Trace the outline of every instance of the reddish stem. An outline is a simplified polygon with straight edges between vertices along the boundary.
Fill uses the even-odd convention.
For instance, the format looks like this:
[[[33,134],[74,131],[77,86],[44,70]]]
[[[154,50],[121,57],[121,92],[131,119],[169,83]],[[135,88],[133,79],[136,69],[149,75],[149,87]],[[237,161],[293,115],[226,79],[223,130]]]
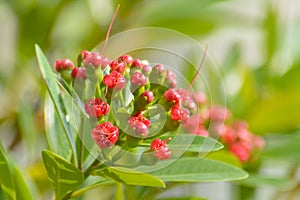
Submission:
[[[190,90],[195,81],[199,74],[201,70],[204,65],[205,60],[208,50],[208,46],[206,43],[204,54],[203,54],[201,62],[198,68],[196,73],[190,83],[188,87],[188,91]]]
[[[120,6],[120,4],[118,4],[118,5],[115,12],[113,17],[111,21],[107,32],[105,41],[103,46],[100,52],[100,54],[102,54],[107,45],[108,40],[110,33],[111,30],[114,22],[118,13]]]

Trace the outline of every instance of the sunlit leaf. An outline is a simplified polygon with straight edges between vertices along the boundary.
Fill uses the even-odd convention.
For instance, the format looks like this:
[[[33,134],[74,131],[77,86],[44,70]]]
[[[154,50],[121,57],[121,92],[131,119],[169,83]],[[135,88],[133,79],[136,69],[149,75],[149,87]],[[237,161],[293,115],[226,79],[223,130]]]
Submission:
[[[0,182],[2,190],[6,199],[9,200],[15,200],[16,198],[15,184],[14,183],[13,173],[10,167],[10,165],[3,150],[1,143],[0,145]]]
[[[73,165],[58,155],[53,153],[53,152],[46,150],[45,149],[42,153],[43,159],[44,164],[50,181],[54,188],[56,199],[61,199],[69,192],[80,186],[84,179],[81,171]]]
[[[165,187],[165,183],[163,181],[156,177],[139,171],[128,168],[120,167],[109,167],[107,168],[108,169],[95,171],[95,174],[98,175],[106,177],[114,180],[118,182],[125,183],[129,185],[152,186],[150,187]]]
[[[55,109],[57,113],[58,117],[62,124],[62,126],[72,149],[73,156],[75,161],[75,163],[77,163],[76,158],[77,160],[75,141],[73,133],[69,122],[68,121],[67,117],[66,108],[64,107],[63,98],[56,78],[54,73],[45,56],[37,44],[35,47],[40,69],[43,77],[46,83],[48,91],[54,104]]]
[[[16,191],[16,195],[18,200],[32,200],[33,198],[33,197],[29,188],[29,186],[26,182],[20,170],[15,166],[13,166],[12,169],[13,173],[13,177],[15,184]]]
[[[151,174],[156,176],[165,181],[186,182],[203,182],[226,181],[241,180],[248,177],[247,173],[241,169],[218,161],[208,159],[204,159],[192,157],[193,158],[181,158],[177,160],[165,167],[156,171],[152,172]]]

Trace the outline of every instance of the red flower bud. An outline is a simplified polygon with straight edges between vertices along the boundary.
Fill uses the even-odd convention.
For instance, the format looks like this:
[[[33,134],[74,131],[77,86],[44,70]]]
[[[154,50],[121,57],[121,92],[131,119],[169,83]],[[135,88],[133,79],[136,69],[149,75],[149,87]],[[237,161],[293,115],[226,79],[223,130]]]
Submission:
[[[184,108],[183,107],[181,111],[182,119],[182,123],[186,123],[188,120],[190,116],[190,113],[188,109]]]
[[[143,98],[144,96],[147,102],[148,103],[152,102],[154,100],[154,96],[153,92],[148,90],[148,91],[143,92],[141,95]]]
[[[130,128],[135,130],[135,132],[138,136],[142,136],[143,138],[147,137],[148,133],[148,127],[141,121],[133,121],[135,122],[130,122],[129,125]]]
[[[175,74],[169,70],[166,70],[166,77],[165,79],[168,84],[170,88],[175,88],[177,84],[176,74]]]
[[[79,67],[81,68],[74,68],[71,73],[71,75],[75,80],[75,78],[79,78],[85,80],[87,79],[85,68]]]
[[[118,56],[118,61],[121,62],[123,62],[128,65],[131,65],[133,61],[133,58],[129,55],[123,55],[119,57]]]
[[[152,70],[157,70],[157,71],[159,75],[163,73],[164,69],[165,70],[163,65],[161,64],[156,64],[158,65],[154,66]]]
[[[79,55],[82,55],[83,59],[83,62],[85,66],[88,66],[90,64],[96,68],[100,66],[101,64],[101,68],[104,69],[110,62],[110,60],[106,57],[96,52],[92,52],[92,53],[85,51],[84,51]]]
[[[131,68],[137,67],[138,68],[142,68],[144,66],[141,60],[137,59],[134,59],[131,65]]]
[[[112,88],[120,89],[124,88],[125,84],[126,84],[126,80],[121,73],[117,72],[118,71],[114,71],[110,74],[108,74],[104,77],[103,82],[107,87]]]
[[[119,132],[118,128],[111,123],[109,122],[105,122],[102,124],[98,124],[92,131],[92,137],[93,139],[100,148],[106,148],[110,147],[114,145],[118,139]]]
[[[150,149],[153,151],[155,151],[155,155],[158,159],[162,160],[166,160],[166,159],[170,158],[171,154],[171,150],[167,147],[166,148],[166,144],[171,138],[166,139],[168,140],[155,139],[152,141]]]
[[[229,126],[224,126],[222,130],[221,131],[221,138],[223,142],[230,145],[231,144],[236,140],[237,136],[235,130]]]
[[[172,120],[177,121],[182,120],[182,110],[179,104],[175,104],[171,109],[170,116]]]
[[[143,65],[142,68],[142,73],[146,75],[149,75],[152,69],[153,68],[149,65]]]
[[[83,52],[82,50],[78,56],[78,57],[82,59],[79,60],[83,60],[86,59],[87,56],[91,54],[92,53],[86,50],[83,50]]]
[[[101,117],[109,112],[110,108],[109,104],[108,104],[103,100],[100,98],[91,98],[93,99],[89,99],[85,104],[85,110],[89,116],[94,117]]]
[[[206,95],[204,94],[206,93],[201,92],[197,92],[194,97],[194,99],[199,105],[200,103],[200,105],[205,103],[207,99]]]
[[[148,128],[150,127],[151,121],[146,118],[140,113],[137,114],[133,116],[128,120],[128,124],[131,129],[134,129],[136,134],[139,135],[143,135],[141,136],[146,137],[148,134]]]
[[[127,65],[123,62],[119,62],[116,60],[114,60],[110,63],[111,71],[116,71],[122,74],[124,73],[126,66]]]
[[[135,72],[131,77],[130,80],[132,85],[136,85],[143,86],[146,84],[146,78],[143,74],[139,72]]]
[[[228,119],[230,116],[230,111],[223,107],[219,106],[214,106],[209,109],[211,110],[205,110],[203,114],[204,115],[205,115],[209,118],[214,121],[222,121]]]
[[[171,152],[170,148],[166,147],[162,147],[162,148],[156,150],[155,155],[158,159],[162,160],[166,160],[170,158],[171,154]]]
[[[74,68],[74,64],[71,60],[67,59],[64,59],[60,60],[56,60],[55,63],[55,67],[56,71],[60,72],[59,71],[70,69],[71,70],[75,69]]]
[[[102,57],[99,53],[95,52],[93,52],[87,55],[86,56],[83,61],[85,66],[88,66],[90,64],[94,66],[94,67],[98,67],[101,63],[102,65]]]
[[[254,146],[259,149],[263,149],[265,145],[265,142],[263,138],[259,136],[254,136],[253,143],[254,141]]]
[[[182,99],[181,96],[175,89],[171,88],[172,89],[168,89],[164,94],[164,98],[165,98],[167,102],[173,102],[177,104],[181,102]]]
[[[244,163],[248,161],[250,157],[250,151],[241,143],[234,143],[236,144],[231,145],[229,149],[231,153],[232,152],[235,156],[236,155],[239,160]]]

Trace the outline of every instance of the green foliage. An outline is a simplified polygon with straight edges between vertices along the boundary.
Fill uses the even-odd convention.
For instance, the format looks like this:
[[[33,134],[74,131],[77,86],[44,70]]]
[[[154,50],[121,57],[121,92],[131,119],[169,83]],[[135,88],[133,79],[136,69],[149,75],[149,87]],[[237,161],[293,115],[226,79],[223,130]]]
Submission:
[[[29,189],[28,185],[20,171],[10,160],[6,155],[1,144],[0,145],[0,184],[3,194],[7,200],[29,200],[33,199],[31,192]]]
[[[130,185],[150,186],[151,187],[166,187],[164,182],[158,178],[154,176],[135,170],[129,168],[119,167],[109,167],[103,170],[94,171],[95,175],[98,175],[106,177],[114,180],[118,182],[123,183]]]
[[[40,68],[41,71],[46,83],[48,90],[49,93],[53,102],[54,102],[54,106],[57,113],[58,117],[61,122],[63,129],[70,146],[71,146],[72,152],[74,156],[73,157],[75,161],[76,164],[77,162],[77,156],[76,151],[74,134],[72,131],[71,127],[68,122],[66,117],[67,115],[65,105],[64,103],[62,94],[57,83],[57,79],[50,66],[45,56],[38,46],[36,44],[36,52]]]
[[[15,185],[12,172],[8,161],[1,145],[0,148],[0,179],[1,187],[6,199],[11,200],[15,200],[16,198],[16,194]]]
[[[218,161],[194,157],[192,158],[181,158],[175,161],[171,164],[164,168],[157,171],[150,173],[160,178],[165,181],[194,182],[200,182],[223,181],[228,181],[244,179],[248,177],[247,173],[241,169],[232,166]]]
[[[45,150],[42,152],[43,160],[44,164],[48,174],[49,179],[52,184],[54,188],[56,199],[63,199],[66,194],[80,186],[84,179],[81,171],[73,165],[61,157],[57,155],[50,151]]]

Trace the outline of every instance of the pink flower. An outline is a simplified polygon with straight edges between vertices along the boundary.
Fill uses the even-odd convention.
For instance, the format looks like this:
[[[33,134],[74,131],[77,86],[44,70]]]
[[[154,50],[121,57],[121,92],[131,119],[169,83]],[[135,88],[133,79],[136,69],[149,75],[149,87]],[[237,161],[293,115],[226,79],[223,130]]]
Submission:
[[[92,131],[92,137],[93,139],[100,148],[106,148],[110,147],[114,145],[118,139],[119,132],[118,128],[111,123],[109,122],[105,122],[102,124],[98,124]]]
[[[110,108],[109,104],[108,104],[103,100],[100,98],[91,98],[93,99],[89,99],[85,104],[85,110],[89,116],[94,117],[101,117],[109,112]]]

